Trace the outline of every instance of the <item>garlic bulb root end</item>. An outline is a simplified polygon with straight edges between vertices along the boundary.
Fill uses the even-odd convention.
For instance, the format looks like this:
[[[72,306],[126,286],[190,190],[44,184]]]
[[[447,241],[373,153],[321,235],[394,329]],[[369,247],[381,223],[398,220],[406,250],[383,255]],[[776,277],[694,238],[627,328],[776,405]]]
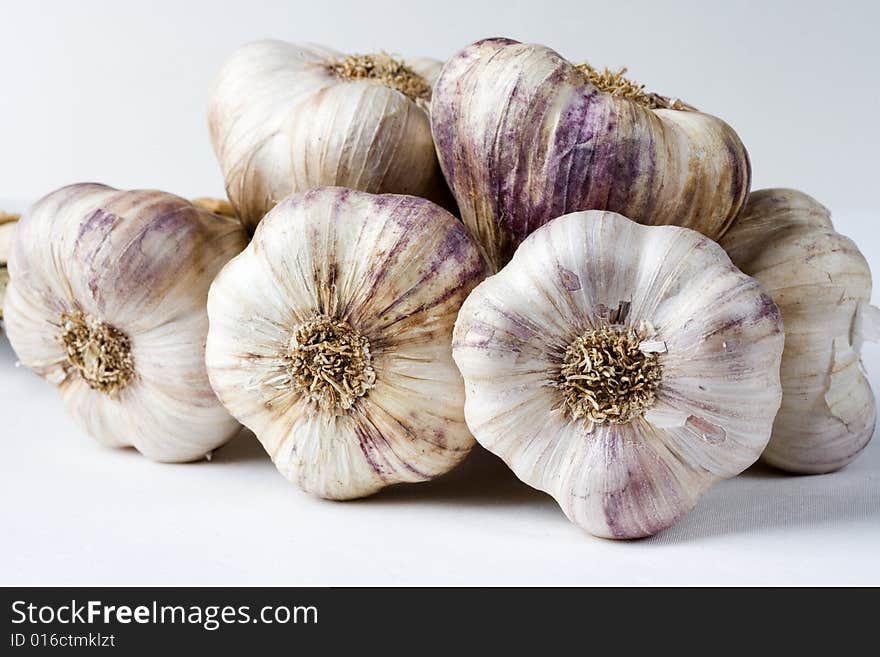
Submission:
[[[68,365],[79,374],[89,387],[113,397],[121,390],[126,387],[136,374],[131,351],[131,341],[122,331],[108,324],[86,315],[81,310],[62,314],[61,319],[62,332],[59,337],[67,357]]]
[[[623,424],[631,421],[653,405],[661,378],[661,369],[657,353],[642,351],[643,338],[630,328],[623,326],[602,325],[579,336],[570,344],[565,353],[559,379],[555,384],[563,392],[565,406],[575,419],[585,417],[597,424],[610,423]]]
[[[295,331],[291,341],[290,352],[287,357],[290,363],[291,384],[305,396],[315,402],[324,410],[347,410],[375,384],[376,376],[372,366],[368,340],[343,320],[335,320],[325,315],[316,315],[313,319],[299,326]]]

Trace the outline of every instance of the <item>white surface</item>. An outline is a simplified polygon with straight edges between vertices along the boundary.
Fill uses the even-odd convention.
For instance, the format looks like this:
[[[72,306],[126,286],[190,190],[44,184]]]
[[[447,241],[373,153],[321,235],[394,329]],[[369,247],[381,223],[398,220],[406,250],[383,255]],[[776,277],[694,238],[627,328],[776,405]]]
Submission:
[[[540,2],[285,2],[0,2],[5,30],[0,45],[0,198],[29,200],[70,181],[93,179],[124,187],[157,187],[187,195],[220,194],[222,182],[208,143],[204,109],[209,82],[226,55],[241,42],[265,36],[319,42],[360,53],[381,48],[398,54],[445,56],[476,38],[500,35],[546,43],[570,57],[613,66],[628,64],[637,79],[721,115],[736,127],[752,154],[756,187],[788,185],[804,189],[832,208],[839,229],[854,238],[880,273],[876,152],[880,152],[880,44],[873,33],[880,15],[877,2],[849,3],[845,11],[828,2],[675,2],[558,3],[555,10]],[[312,499],[282,480],[252,436],[245,432],[207,463],[159,466],[128,450],[105,450],[84,435],[65,416],[55,389],[24,369],[15,369],[9,344],[0,336],[0,404],[4,450],[0,469],[0,584],[253,584],[280,585],[435,584],[880,584],[880,439],[841,473],[814,477],[790,477],[759,467],[710,491],[684,521],[652,540],[623,543],[593,539],[567,522],[551,499],[522,485],[497,459],[479,450],[458,470],[435,482],[397,488],[360,502],[335,503]],[[865,362],[875,390],[880,390],[880,346],[865,345]]]
[[[735,127],[751,153],[756,187],[791,186],[805,189],[831,206],[880,210],[876,186],[877,158],[880,151],[880,42],[876,33],[880,18],[880,4],[874,0],[853,0],[842,4],[820,0],[616,0],[609,2],[514,0],[331,0],[157,0],[124,3],[117,0],[0,0],[0,197],[34,199],[61,185],[89,179],[124,188],[153,187],[187,196],[219,194],[224,187],[209,144],[205,114],[209,87],[223,60],[241,43],[264,37],[321,43],[349,52],[369,52],[381,49],[406,57],[431,56],[443,59],[479,37],[505,36],[548,45],[575,61],[588,60],[596,66],[628,66],[634,78],[656,92],[679,97],[725,119]]]
[[[758,466],[712,489],[689,516],[659,536],[638,542],[614,542],[591,537],[569,523],[550,498],[521,484],[499,460],[479,448],[455,472],[432,482],[397,487],[361,501],[341,503],[318,500],[299,492],[278,474],[253,436],[246,432],[216,452],[212,461],[182,465],[156,465],[131,450],[104,449],[79,431],[64,414],[54,388],[23,368],[13,368],[14,356],[5,338],[0,337],[0,399],[2,403],[4,453],[0,469],[0,584],[147,585],[398,585],[789,584],[880,584],[880,440],[876,439],[856,462],[831,476],[792,477]],[[880,346],[866,344],[865,361],[875,390],[880,389]]]

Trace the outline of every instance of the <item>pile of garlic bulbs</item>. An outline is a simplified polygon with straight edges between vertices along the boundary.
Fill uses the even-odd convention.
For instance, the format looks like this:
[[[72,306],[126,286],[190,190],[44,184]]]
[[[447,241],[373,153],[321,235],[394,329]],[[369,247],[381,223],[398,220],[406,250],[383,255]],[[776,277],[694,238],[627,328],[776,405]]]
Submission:
[[[875,399],[859,362],[862,342],[880,338],[880,310],[871,305],[871,272],[855,244],[835,231],[828,211],[807,195],[791,190],[750,191],[752,165],[733,127],[679,99],[647,91],[618,72],[568,61],[548,47],[495,38],[475,42],[442,62],[264,41],[244,45],[223,65],[211,92],[207,124],[230,200],[185,199],[160,191],[121,191],[97,184],[76,184],[52,192],[19,217],[0,213],[0,315],[20,362],[58,387],[67,410],[87,433],[108,446],[131,446],[156,461],[190,461],[208,456],[245,426],[252,430],[280,472],[303,490],[326,499],[363,498],[391,484],[431,480],[458,465],[476,443],[499,456],[522,481],[553,496],[571,521],[598,537],[635,538],[656,534],[686,514],[713,484],[739,474],[759,459],[793,473],[827,473],[851,463],[875,431]]]

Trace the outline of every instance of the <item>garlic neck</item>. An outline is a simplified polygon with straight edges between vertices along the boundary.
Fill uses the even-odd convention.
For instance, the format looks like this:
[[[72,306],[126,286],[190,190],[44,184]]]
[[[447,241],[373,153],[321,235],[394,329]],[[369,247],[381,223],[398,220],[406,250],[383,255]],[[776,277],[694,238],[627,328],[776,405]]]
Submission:
[[[362,55],[349,55],[332,64],[332,70],[340,78],[344,80],[373,80],[402,93],[414,101],[425,100],[430,100],[432,89],[427,80],[403,63],[384,53]]]
[[[209,197],[198,197],[191,199],[191,203],[197,206],[213,213],[232,218],[236,218],[236,213],[230,202],[225,199],[220,199]]]
[[[303,395],[319,405],[322,409],[342,411],[351,408],[357,399],[367,394],[368,390],[374,386],[376,378],[372,366],[368,340],[344,321],[332,319],[323,315],[319,315],[297,327],[291,339],[288,359],[292,386]]]
[[[135,372],[130,340],[121,330],[78,311],[61,314],[61,331],[60,339],[65,350],[68,363],[90,387],[112,397],[127,386],[134,377]]]
[[[586,418],[597,424],[624,424],[641,415],[654,404],[661,379],[661,369],[658,354],[642,346],[647,344],[633,329],[617,325],[603,325],[576,338],[566,349],[556,387],[562,391],[566,409],[575,418]]]
[[[862,341],[880,342],[880,308],[867,303],[862,303],[859,307],[857,312],[855,330],[855,338],[851,341],[859,347]]]
[[[575,66],[576,70],[590,83],[602,92],[627,99],[640,104],[649,109],[671,109],[685,111],[696,111],[694,107],[676,98],[671,98],[655,93],[645,91],[644,85],[637,84],[625,76],[627,69],[623,68],[616,72],[606,68],[600,71],[586,62]]]

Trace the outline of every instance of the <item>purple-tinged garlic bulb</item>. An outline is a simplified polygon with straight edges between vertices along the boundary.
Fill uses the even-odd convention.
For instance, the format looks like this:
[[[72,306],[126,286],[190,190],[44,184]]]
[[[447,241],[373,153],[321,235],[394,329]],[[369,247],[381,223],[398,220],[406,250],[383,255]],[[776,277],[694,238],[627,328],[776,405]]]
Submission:
[[[739,211],[749,192],[750,166],[746,150],[734,131],[719,118],[696,111],[685,103],[645,92],[618,73],[599,72],[586,65],[575,66],[547,47],[502,39],[490,39],[477,42],[449,59],[436,82],[431,107],[433,133],[441,165],[465,223],[496,270],[508,262],[518,244],[532,231],[561,214],[589,209],[616,211],[644,224],[685,226],[718,240]]]
[[[7,213],[0,209],[0,320],[3,316],[3,303],[6,288],[9,279],[7,265],[15,230],[19,219],[19,215]]]
[[[738,271],[718,245],[691,229],[643,226],[611,212],[587,211],[561,216],[530,234],[505,268],[479,285],[463,304],[454,331],[453,356],[466,382],[466,422],[479,443],[503,459],[522,481],[553,496],[571,521],[595,535],[614,539],[649,536],[671,525],[693,507],[703,492],[715,483],[738,474],[757,459],[767,443],[780,399],[779,367],[783,346],[782,323],[776,306],[755,280]]]
[[[157,191],[119,191],[100,184],[77,184],[57,190],[37,202],[19,222],[9,263],[10,280],[4,307],[7,334],[20,362],[58,387],[67,411],[86,432],[103,444],[116,447],[131,446],[156,461],[182,462],[200,459],[233,437],[241,428],[214,396],[203,362],[208,326],[206,307],[208,288],[218,270],[247,244],[247,236],[237,220],[210,213],[177,196]]]
[[[383,53],[367,55],[346,55],[324,47],[294,45],[273,39],[247,44],[233,53],[218,76],[209,105],[209,125],[212,142],[226,181],[227,194],[246,228],[252,233],[266,212],[287,195],[326,185],[337,185],[374,193],[400,193],[439,199],[446,189],[435,155],[428,111],[433,82],[440,70],[441,62],[425,59],[403,62]]]
[[[810,196],[798,191],[787,189],[767,189],[752,193],[743,211],[721,243],[739,269],[756,278],[777,303],[785,325],[785,345],[781,368],[783,396],[770,441],[762,457],[767,463],[790,472],[807,474],[832,472],[853,461],[871,440],[876,422],[875,398],[861,365],[860,352],[863,340],[880,340],[880,310],[870,304],[872,280],[869,266],[854,242],[834,230],[829,211]]]
[[[403,195],[376,195],[330,186],[291,196],[275,207],[260,224],[249,246],[223,269],[211,287],[208,303],[210,326],[207,345],[207,370],[218,397],[235,417],[255,433],[281,473],[305,491],[329,499],[348,499],[367,496],[392,483],[425,481],[446,472],[462,460],[474,443],[463,418],[464,386],[451,354],[452,328],[461,303],[485,274],[485,262],[463,226],[446,211],[427,200]]]

